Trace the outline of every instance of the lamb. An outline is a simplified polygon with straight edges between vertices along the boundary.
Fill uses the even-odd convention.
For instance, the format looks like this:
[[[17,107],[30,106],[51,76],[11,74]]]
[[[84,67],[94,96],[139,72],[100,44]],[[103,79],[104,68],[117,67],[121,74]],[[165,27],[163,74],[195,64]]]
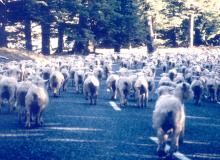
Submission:
[[[195,105],[201,105],[201,100],[203,93],[203,86],[202,81],[198,78],[194,80],[193,81],[191,85],[192,90],[194,94],[194,97]]]
[[[31,117],[35,117],[36,119],[35,123],[37,126],[41,126],[43,123],[42,115],[49,102],[49,99],[47,91],[42,87],[39,87],[35,85],[32,85],[28,90],[26,97],[25,95],[25,100],[26,118],[26,122],[25,127],[30,128],[31,126],[31,122],[30,124]]]
[[[108,89],[112,92],[111,100],[115,100],[116,99],[116,95],[117,94],[116,90],[117,92],[116,87],[116,82],[118,81],[119,77],[119,76],[115,74],[111,74],[108,78],[106,82],[107,88]]]
[[[83,84],[83,92],[87,101],[88,97],[90,98],[90,105],[94,104],[95,105],[96,105],[97,99],[99,88],[99,80],[95,77],[97,76],[91,75],[89,75],[85,80]]]
[[[50,76],[50,88],[52,89],[54,97],[57,97],[59,93],[60,96],[60,90],[64,82],[64,78],[63,74],[59,71],[54,71]]]
[[[185,126],[185,116],[184,105],[184,101],[190,99],[193,95],[192,91],[189,84],[185,83],[182,83],[178,84],[174,91],[174,94],[169,94],[161,95],[156,102],[155,108],[153,114],[153,127],[157,132],[157,136],[159,140],[157,151],[159,156],[162,157],[167,155],[168,157],[172,157],[173,153],[177,151],[179,145],[180,144],[178,143],[183,141],[184,130]],[[168,154],[165,151],[165,147],[169,134],[171,137],[171,147]]]
[[[17,86],[16,97],[16,101],[15,105],[18,111],[18,122],[21,123],[23,115],[24,115],[25,111],[25,98],[29,89],[32,85],[33,84],[29,81],[21,81],[23,82],[19,82]]]
[[[117,94],[119,95],[120,99],[120,105],[122,106],[124,106],[122,105],[127,106],[128,101],[128,97],[131,87],[131,83],[129,77],[122,76],[120,77],[119,78],[116,84],[117,88]]]
[[[3,77],[0,82],[0,113],[1,111],[1,107],[4,99],[8,100],[9,108],[10,113],[13,109],[15,101],[15,95],[16,91],[17,83],[16,79],[12,77]]]
[[[134,85],[136,96],[138,98],[137,105],[138,107],[142,106],[140,107],[145,107],[147,106],[148,98],[148,82],[144,76],[139,76],[141,77],[138,77]]]

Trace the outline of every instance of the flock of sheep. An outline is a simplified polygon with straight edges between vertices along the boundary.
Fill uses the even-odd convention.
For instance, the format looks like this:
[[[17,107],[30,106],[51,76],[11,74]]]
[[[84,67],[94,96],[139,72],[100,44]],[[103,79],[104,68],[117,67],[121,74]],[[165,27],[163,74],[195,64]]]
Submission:
[[[200,106],[202,101],[209,101],[213,103],[220,101],[220,50],[204,49],[199,51],[191,49],[183,49],[171,54],[158,51],[152,55],[138,54],[103,54],[96,55],[92,54],[85,57],[79,56],[48,57],[48,63],[27,60],[23,60],[19,62],[13,61],[4,64],[0,64],[0,110],[2,113],[2,105],[7,103],[10,111],[16,110],[18,113],[18,119],[19,123],[25,122],[25,127],[30,128],[33,120],[38,127],[43,124],[42,114],[49,102],[48,90],[52,93],[54,97],[58,97],[69,88],[76,93],[81,94],[88,100],[91,105],[96,105],[101,81],[105,82],[107,90],[110,94],[110,99],[115,100],[119,98],[121,107],[129,105],[128,102],[131,98],[135,99],[138,107],[146,107],[156,92],[158,96],[153,114],[153,128],[156,130],[159,141],[157,152],[159,156],[172,156],[177,150],[179,145],[183,140],[185,121],[184,103],[192,97],[196,105]],[[169,136],[171,139],[171,147],[168,153],[165,152],[165,146]],[[120,69],[114,72],[112,68],[113,64],[120,64]],[[160,78],[156,77],[160,71]]]

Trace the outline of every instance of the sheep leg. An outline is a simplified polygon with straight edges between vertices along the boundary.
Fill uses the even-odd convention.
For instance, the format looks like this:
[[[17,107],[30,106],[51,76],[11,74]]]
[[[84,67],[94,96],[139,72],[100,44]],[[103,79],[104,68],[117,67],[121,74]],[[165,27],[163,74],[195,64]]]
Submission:
[[[91,94],[90,96],[90,105],[94,104],[93,103],[93,99]]]
[[[26,128],[30,128],[30,118],[31,120],[30,116],[30,112],[28,111],[26,111],[26,122],[25,126]]]
[[[147,105],[147,100],[148,102],[147,98],[147,95],[146,94],[148,93],[145,93],[144,96],[144,106],[146,109]]]
[[[97,95],[95,95],[94,98],[94,105],[96,105],[97,101]]]
[[[18,123],[21,124],[21,119],[23,111],[22,112],[21,106],[18,106]]]
[[[9,112],[12,112],[13,111],[13,107],[12,100],[10,100],[8,101],[9,107]]]
[[[157,136],[159,141],[158,144],[157,152],[159,157],[163,157],[166,156],[165,148],[166,142],[166,136],[163,131],[164,130],[160,129],[157,131]]]
[[[0,99],[0,114],[2,111],[2,99]]]
[[[179,133],[176,131],[175,131],[172,136],[171,141],[171,147],[169,151],[169,155],[167,156],[172,157],[173,156],[173,152],[174,154],[177,150],[179,145],[179,141],[180,133]]]
[[[43,122],[41,118],[42,114],[42,111],[41,111],[37,113],[36,120],[36,126],[42,126]]]

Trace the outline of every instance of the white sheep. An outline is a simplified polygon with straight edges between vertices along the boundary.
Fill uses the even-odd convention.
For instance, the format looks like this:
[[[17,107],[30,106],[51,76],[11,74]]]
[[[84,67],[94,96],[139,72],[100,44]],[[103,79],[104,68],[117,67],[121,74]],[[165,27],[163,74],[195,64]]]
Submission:
[[[111,99],[114,100],[116,99],[117,90],[116,89],[116,82],[118,81],[119,77],[119,76],[115,74],[111,74],[108,78],[106,82],[107,89],[109,89],[112,94]]]
[[[95,76],[99,79],[100,82],[102,80],[104,73],[103,67],[102,69],[100,66],[96,66],[98,67],[94,68],[94,72]]]
[[[207,92],[209,101],[211,102],[215,102],[216,100],[216,92],[217,88],[216,79],[212,77],[208,77],[210,78],[207,78],[206,85]]]
[[[176,69],[172,69],[168,71],[168,74],[171,81],[174,81],[175,77],[176,79],[177,73]]]
[[[89,96],[90,100],[90,104],[92,105],[92,104],[96,105],[97,99],[99,88],[99,81],[96,76],[92,75],[89,75],[85,80],[83,84],[83,92],[85,96],[85,97],[87,100]]]
[[[148,93],[149,95],[148,90],[148,83],[147,79],[143,76],[139,76],[141,77],[138,77],[134,85],[136,96],[138,100],[137,101],[137,106],[140,107],[140,106],[142,107],[146,107],[148,102]]]
[[[25,98],[29,89],[32,85],[33,84],[29,81],[21,81],[23,82],[19,82],[17,86],[16,97],[16,101],[15,105],[18,111],[18,122],[21,123],[22,119],[23,116],[24,118],[25,110]]]
[[[75,83],[75,87],[76,93],[80,93],[80,89],[82,94],[83,90],[84,75],[85,74],[84,70],[78,70],[75,72],[74,79]]]
[[[36,120],[35,123],[37,126],[41,126],[43,123],[42,115],[49,102],[49,99],[47,91],[42,87],[39,87],[35,85],[32,85],[29,89],[25,98],[26,117],[26,122],[25,126],[28,128],[30,128],[31,124],[30,122],[32,117],[35,117]]]
[[[10,113],[13,109],[15,101],[15,95],[16,91],[17,83],[16,79],[12,77],[3,77],[0,81],[0,111],[1,113],[1,108],[2,104],[5,99],[8,101],[9,107],[9,108]]]
[[[152,120],[153,118],[153,127],[157,132],[157,136],[159,140],[157,151],[160,157],[168,155],[165,151],[165,147],[169,134],[171,137],[171,148],[170,148],[168,156],[172,157],[173,153],[177,151],[179,144],[179,142],[182,142],[183,140],[184,131],[185,127],[185,116],[184,105],[184,101],[190,99],[193,95],[189,84],[185,83],[179,83],[175,89],[174,94],[167,94],[160,96],[156,102],[155,108],[154,110]]]
[[[108,79],[108,75],[109,77],[111,70],[112,72],[112,64],[109,62],[105,62],[103,67],[105,79]]]
[[[203,86],[202,81],[198,78],[194,80],[193,79],[191,86],[192,90],[194,94],[194,97],[195,105],[201,105],[201,100],[203,93]]]
[[[61,73],[62,73],[64,78],[63,87],[63,91],[66,91],[67,89],[68,79],[69,81],[70,76],[69,71],[65,68],[64,67],[61,71]]]
[[[128,96],[130,92],[131,86],[131,82],[129,78],[129,77],[122,76],[120,77],[119,78],[116,84],[117,88],[117,93],[120,99],[120,105],[122,106],[124,106],[122,105],[127,106],[128,100]]]
[[[42,69],[41,76],[45,81],[46,79],[48,83],[46,83],[46,86],[49,90],[50,88],[49,83],[51,72],[52,74],[52,69],[49,67],[45,67]]]
[[[64,82],[64,78],[63,74],[59,71],[54,71],[50,76],[50,88],[52,89],[53,93],[54,96],[58,96],[58,93],[60,96],[60,90]]]

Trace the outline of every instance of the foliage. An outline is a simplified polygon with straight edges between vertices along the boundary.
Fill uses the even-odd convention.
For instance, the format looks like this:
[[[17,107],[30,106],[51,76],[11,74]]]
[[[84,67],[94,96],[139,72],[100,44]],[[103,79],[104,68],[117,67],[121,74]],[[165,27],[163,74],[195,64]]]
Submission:
[[[111,47],[120,49],[122,47],[146,45],[148,33],[149,34],[148,27],[149,17],[153,18],[152,19],[154,42],[157,46],[163,45],[168,46],[186,46],[189,38],[189,19],[190,15],[194,15],[195,19],[194,20],[194,41],[195,45],[220,45],[220,5],[219,0],[156,0],[74,0],[2,0],[0,4],[1,11],[0,22],[0,29],[1,35],[9,35],[16,38],[15,33],[5,34],[5,26],[19,24],[26,20],[30,20],[39,24],[50,24],[47,26],[51,32],[50,37],[55,37],[63,38],[65,35],[67,39],[64,43],[72,43],[79,44],[86,49],[91,41],[95,47]],[[64,34],[59,34],[60,30]],[[19,11],[15,9],[19,7]]]

